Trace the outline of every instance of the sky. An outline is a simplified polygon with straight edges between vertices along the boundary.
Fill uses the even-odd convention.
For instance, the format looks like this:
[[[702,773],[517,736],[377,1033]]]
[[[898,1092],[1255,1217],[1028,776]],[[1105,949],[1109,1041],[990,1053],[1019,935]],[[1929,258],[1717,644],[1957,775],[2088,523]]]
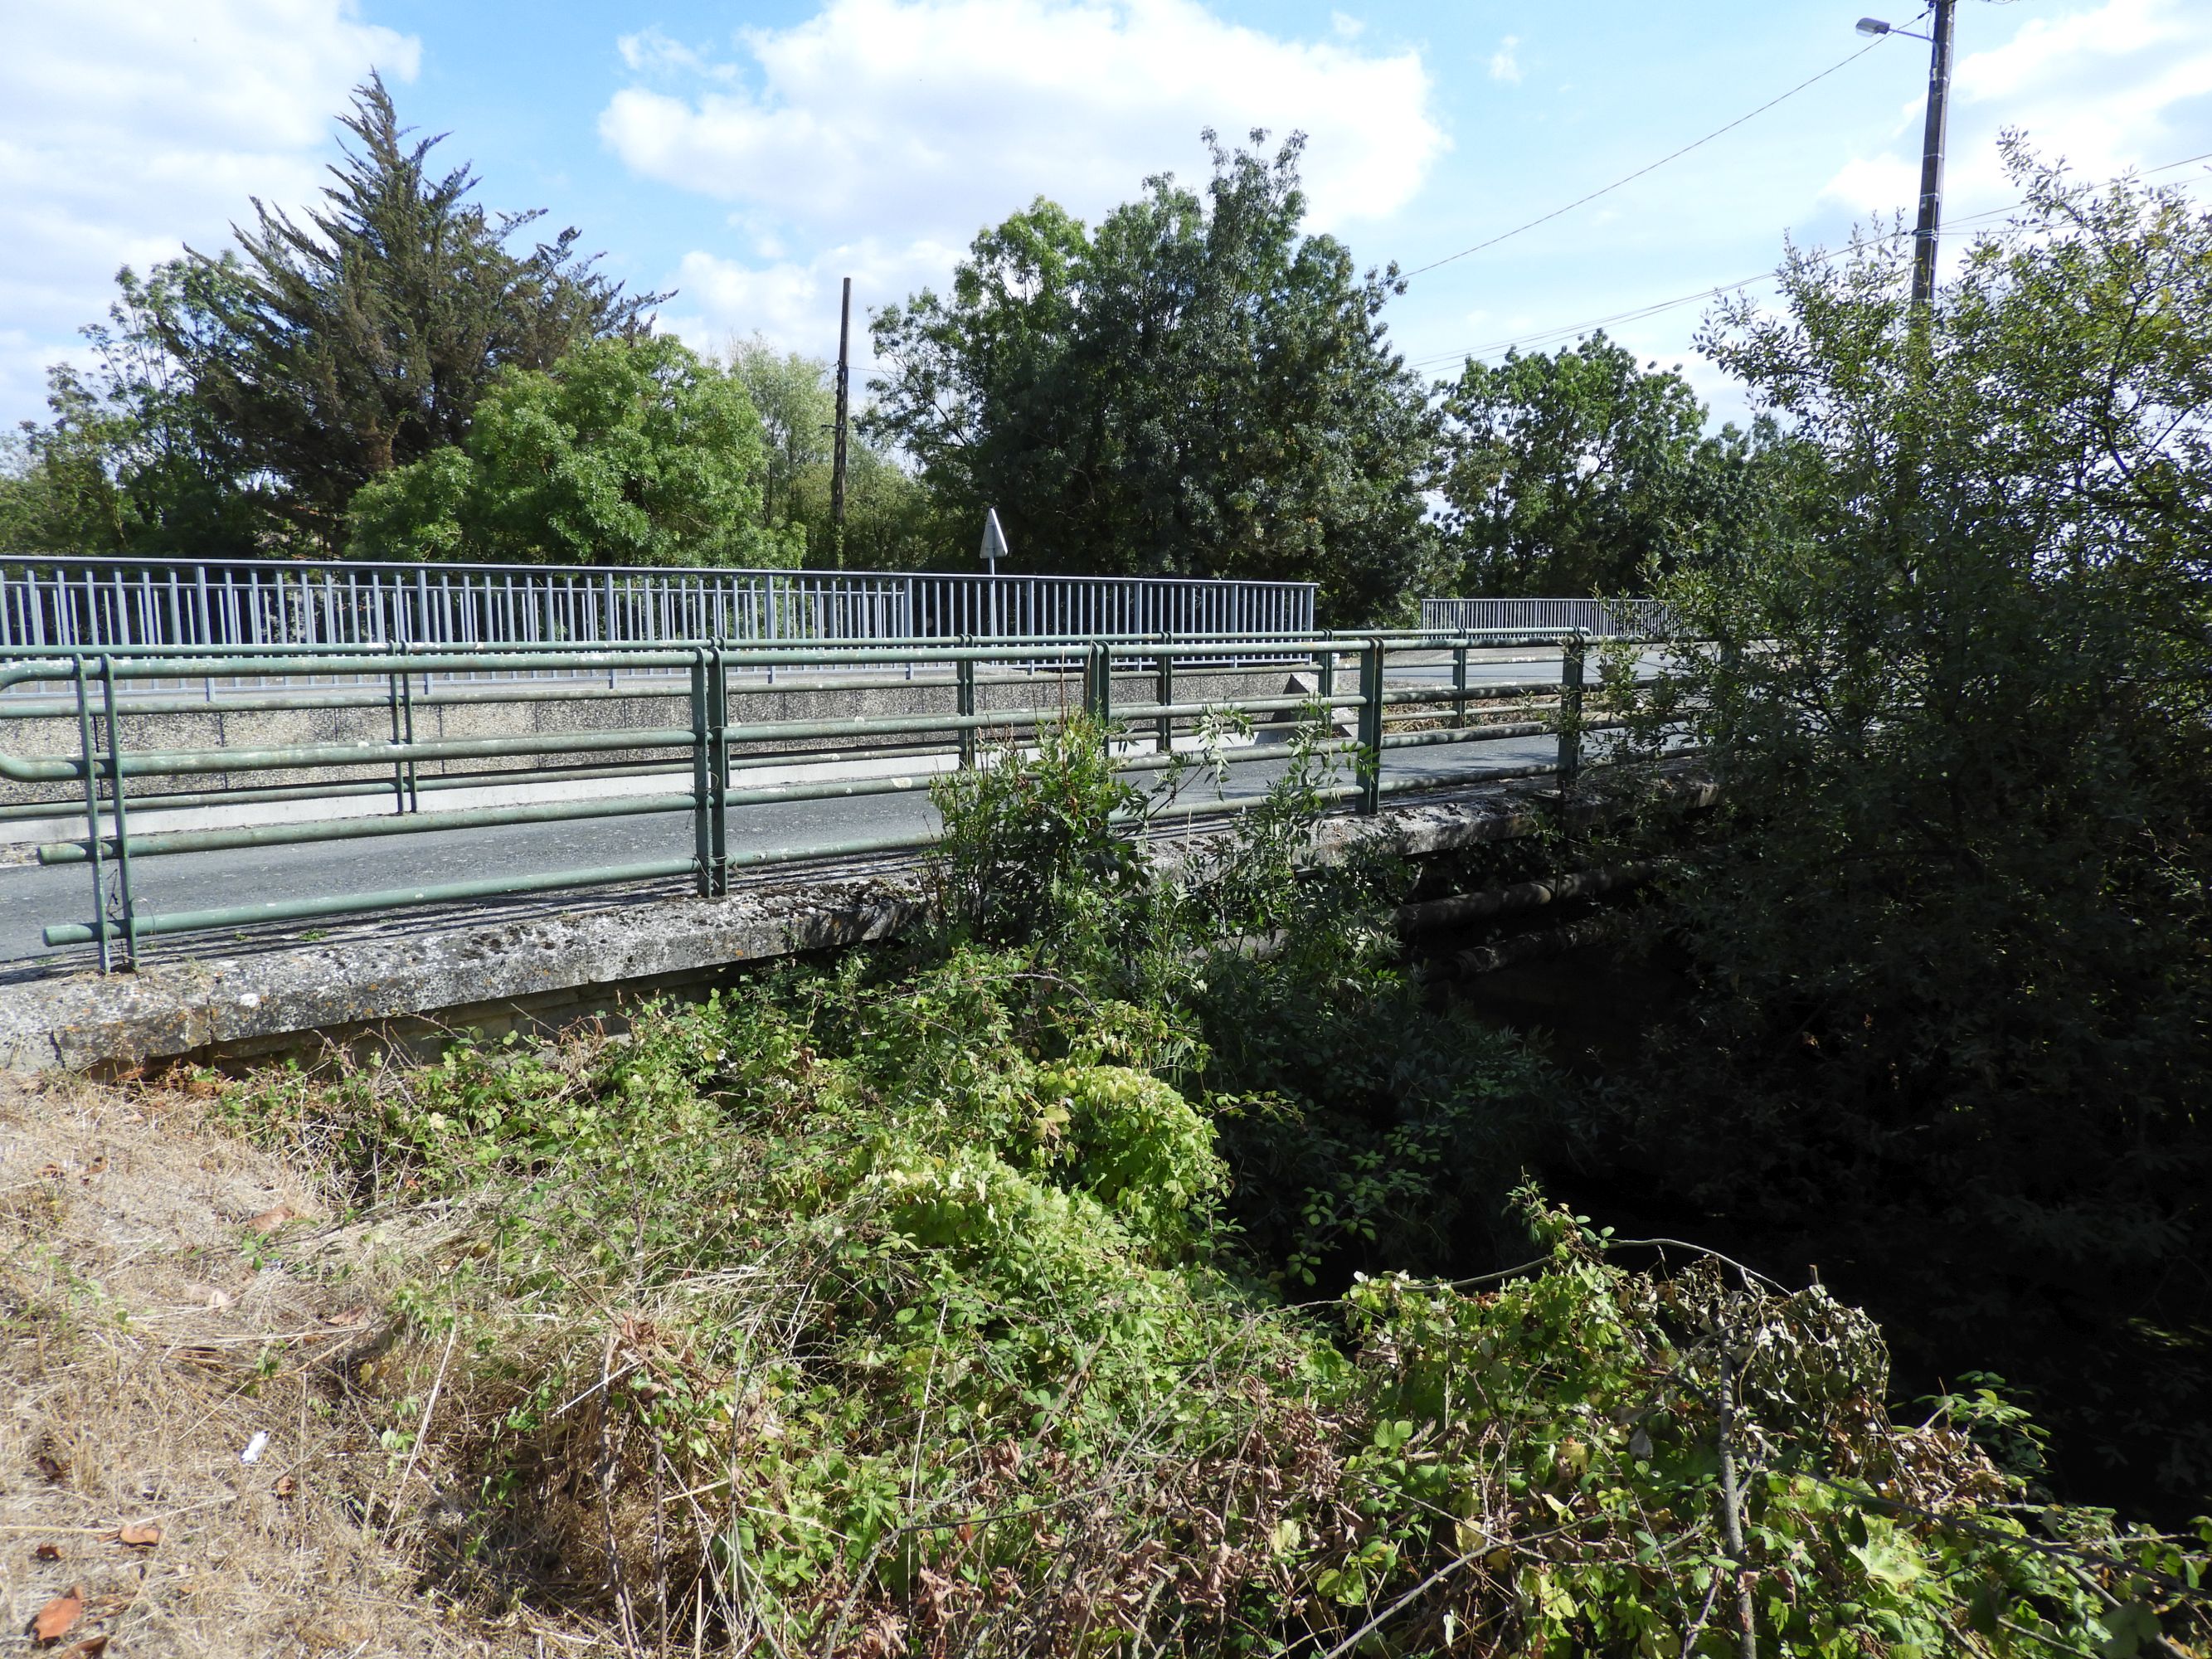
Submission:
[[[1901,34],[1871,42],[1852,28],[1864,0],[1706,0],[1706,3],[1228,0],[0,0],[0,424],[42,416],[46,365],[82,354],[76,331],[103,313],[117,268],[222,246],[254,198],[291,208],[313,200],[349,88],[374,68],[392,87],[403,118],[477,167],[488,207],[545,209],[634,289],[672,289],[660,323],[704,350],[757,332],[780,347],[834,356],[840,277],[854,278],[857,366],[866,374],[865,312],[944,281],[976,232],[1044,194],[1092,222],[1161,171],[1198,183],[1208,172],[1200,132],[1304,131],[1311,225],[1345,240],[1359,263],[1418,272],[1386,314],[1397,347],[1426,374],[1449,375],[1467,356],[1558,347],[1594,324],[1694,382],[1720,418],[1742,416],[1742,396],[1691,346],[1712,289],[1772,270],[1787,237],[1820,246],[1911,207],[1917,186],[1928,47]],[[1955,221],[2014,202],[1996,147],[2008,126],[2092,179],[2212,153],[2212,5],[2198,0],[1961,0],[1946,211]],[[1516,228],[1668,155],[1818,76],[1820,79],[1687,154],[1519,234]],[[2155,174],[2212,199],[2212,158]]]

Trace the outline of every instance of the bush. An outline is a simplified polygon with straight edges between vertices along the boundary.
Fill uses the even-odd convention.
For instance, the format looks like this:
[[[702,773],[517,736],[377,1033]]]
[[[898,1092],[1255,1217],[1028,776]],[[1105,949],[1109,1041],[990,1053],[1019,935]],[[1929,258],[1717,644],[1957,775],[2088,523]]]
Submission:
[[[1765,1652],[1789,1655],[2129,1650],[2145,1631],[2189,1632],[2203,1556],[2087,1513],[2043,1508],[1975,1440],[2001,1406],[1950,1401],[1922,1428],[1892,1425],[1884,1352],[1869,1321],[1815,1289],[1783,1296],[1708,1258],[1671,1274],[1618,1266],[1609,1239],[1527,1196],[1538,1260],[1480,1285],[1364,1279],[1339,1303],[1293,1310],[1224,1277],[1212,1242],[1217,1169],[1170,1090],[1134,1069],[1073,1066],[1062,1055],[1112,1042],[1078,1006],[1024,999],[1018,967],[965,950],[878,987],[794,971],[701,1008],[646,1010],[629,1035],[550,1051],[463,1048],[426,1073],[385,1066],[255,1109],[367,1149],[365,1202],[474,1217],[453,1257],[413,1290],[415,1395],[396,1406],[396,1452],[428,1426],[423,1385],[442,1383],[438,1428],[471,1486],[448,1591],[480,1601],[557,1595],[641,1645],[668,1627],[718,1650],[827,1653],[1322,1652],[1733,1653],[1745,1596]],[[874,1058],[884,1028],[919,1024],[965,1069],[894,1087]],[[1118,1203],[1114,1171],[1165,1170],[1141,1215]],[[1725,1454],[1743,1488],[1732,1524],[1720,1468]]]
[[[1728,558],[1669,578],[1660,595],[1688,633],[1717,646],[1686,653],[1684,682],[1646,713],[1687,721],[1724,780],[1720,807],[1661,887],[1700,994],[1667,1040],[1668,1066],[1620,1091],[1630,1167],[1774,1240],[1774,1250],[1848,1271],[1924,1372],[1995,1364],[2039,1386],[2076,1472],[2124,1460],[2130,1489],[2188,1506],[2212,1486],[2212,1281],[2194,1265],[2212,1256],[2212,1050],[2203,1012],[2212,992],[2212,732],[2203,552],[2212,522],[2212,218],[2176,192],[2081,190],[2014,150],[2030,234],[1985,238],[1925,317],[1905,297],[1910,251],[1896,242],[1785,270],[1789,313],[1725,313],[1713,349],[1792,425],[1788,490],[1762,537]]]
[[[1295,1307],[1276,1292],[1349,1236],[1392,1253],[1459,1194],[1499,1178],[1462,1138],[1503,1096],[1541,1077],[1504,1042],[1423,1014],[1373,948],[1342,954],[1376,892],[1350,873],[1311,884],[1230,858],[1176,892],[1143,862],[1085,881],[1081,850],[1115,787],[1069,727],[943,799],[1058,802],[1066,819],[1019,877],[1042,904],[1018,944],[945,934],[885,957],[775,970],[698,1007],[645,1007],[623,1036],[453,1049],[435,1066],[380,1066],[240,1092],[236,1110],[348,1164],[365,1210],[440,1216],[444,1254],[406,1293],[418,1392],[396,1403],[391,1443],[411,1459],[433,1414],[470,1494],[446,1588],[462,1597],[562,1599],[626,1644],[817,1654],[1727,1654],[1751,1634],[1772,1655],[2105,1652],[2197,1629],[2204,1550],[2045,1504],[1982,1447],[2033,1444],[2021,1414],[1994,1394],[1943,1401],[1918,1429],[1892,1424],[1886,1351],[1871,1322],[1817,1288],[1786,1294],[1715,1258],[1639,1272],[1614,1259],[1624,1246],[1525,1190],[1513,1226],[1536,1259],[1468,1282],[1355,1275],[1342,1296]],[[1255,1148],[1313,1180],[1306,1231],[1238,1233],[1224,1182],[1264,1182]],[[1357,1075],[1344,1094],[1290,1064],[1287,1034],[1252,1037],[1332,998],[1346,1006],[1328,1051]],[[1131,937],[1156,964],[1132,975],[1105,954],[1055,955],[1054,939]],[[991,826],[966,823],[951,855],[993,866]],[[1280,1085],[1264,1103],[1215,1088],[1267,1076]],[[1231,1006],[1214,975],[1243,973]]]

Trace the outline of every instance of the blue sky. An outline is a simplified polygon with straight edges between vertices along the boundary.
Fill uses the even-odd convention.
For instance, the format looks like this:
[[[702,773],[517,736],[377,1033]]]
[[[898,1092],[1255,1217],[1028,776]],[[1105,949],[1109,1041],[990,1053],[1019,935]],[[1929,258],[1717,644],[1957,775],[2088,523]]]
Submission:
[[[744,333],[823,354],[834,350],[837,278],[852,274],[863,307],[942,279],[976,229],[1043,192],[1093,219],[1159,169],[1203,176],[1200,128],[1305,130],[1314,217],[1367,262],[1419,266],[1500,234],[1654,161],[1858,52],[1854,19],[1885,0],[1714,0],[1698,7],[1466,0],[1452,4],[1164,0],[778,0],[777,3],[510,4],[507,0],[200,0],[190,9],[135,0],[0,0],[0,422],[40,414],[44,364],[75,352],[74,329],[103,307],[115,265],[221,244],[252,196],[298,204],[334,151],[330,115],[373,64],[385,71],[408,121],[452,134],[444,153],[477,162],[491,206],[544,206],[634,285],[677,289],[663,322],[704,349]],[[1857,222],[1908,207],[1915,190],[1926,47],[1893,38],[1730,134],[1541,228],[1419,276],[1389,315],[1401,349],[1433,373],[1522,341],[1771,270],[1784,236],[1832,243]],[[2212,8],[2197,0],[1963,0],[1948,211],[1961,216],[2008,203],[1994,140],[2010,124],[2092,177],[2212,152]],[[1689,349],[1702,301],[1613,327],[1617,337],[1690,374],[1723,416],[1741,401]],[[2207,189],[2205,162],[2160,176]]]

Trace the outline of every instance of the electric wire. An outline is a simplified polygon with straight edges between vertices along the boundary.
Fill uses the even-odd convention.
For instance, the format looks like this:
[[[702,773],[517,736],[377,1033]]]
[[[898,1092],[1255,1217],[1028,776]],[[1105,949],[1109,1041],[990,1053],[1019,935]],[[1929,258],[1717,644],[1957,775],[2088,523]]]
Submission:
[[[1481,242],[1401,273],[1404,281],[1486,250],[1559,217],[1588,203],[1608,194],[1698,149],[1773,108],[1881,47],[1891,37],[1887,33],[1876,37],[1871,43],[1734,120],[1628,174],[1559,208]]]
[[[1437,353],[1407,361],[1406,368],[1420,368],[1457,359],[1483,357],[1510,349],[1544,344],[1607,326],[1641,320],[1688,305],[1719,297],[1778,279],[1778,273],[1771,270],[1742,279],[1702,288],[1692,292],[1606,315],[1523,333],[1458,350]],[[1915,229],[1902,228],[1877,236],[1861,238],[1840,248],[1817,252],[1804,257],[1806,264],[1823,264],[1844,257],[1855,249],[1914,237]],[[2027,204],[2019,201],[1946,221],[1945,228],[1954,229],[2004,216]],[[2212,159],[2212,150],[2142,170],[2134,176],[2146,178]]]

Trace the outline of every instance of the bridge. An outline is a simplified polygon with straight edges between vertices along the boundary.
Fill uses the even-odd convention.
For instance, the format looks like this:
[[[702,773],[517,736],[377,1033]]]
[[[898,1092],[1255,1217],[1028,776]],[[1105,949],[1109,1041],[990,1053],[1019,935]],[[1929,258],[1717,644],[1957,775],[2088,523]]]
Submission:
[[[398,604],[437,590],[323,571],[321,592],[289,570],[208,582],[223,603],[182,604],[205,569],[139,569],[130,581],[0,588],[14,635],[0,673],[0,1062],[27,1066],[179,1053],[399,1016],[474,1018],[495,1003],[543,1010],[818,943],[895,931],[912,908],[911,867],[939,832],[927,785],[1080,708],[1114,728],[1115,766],[1168,800],[1145,828],[1154,838],[1208,834],[1267,794],[1297,733],[1337,771],[1322,793],[1331,811],[1425,851],[1526,829],[1528,792],[1568,785],[1618,722],[1583,703],[1584,635],[1527,626],[1339,634],[1312,628],[894,635],[917,615],[944,626],[1041,604],[967,577],[958,600],[871,610],[867,578],[818,580],[802,605],[743,610],[736,580],[619,591],[576,572],[564,613],[546,585],[495,607],[509,586],[475,571],[431,609]],[[1058,616],[1272,615],[1295,598],[1071,586]],[[779,630],[682,637],[686,627],[775,614]]]

